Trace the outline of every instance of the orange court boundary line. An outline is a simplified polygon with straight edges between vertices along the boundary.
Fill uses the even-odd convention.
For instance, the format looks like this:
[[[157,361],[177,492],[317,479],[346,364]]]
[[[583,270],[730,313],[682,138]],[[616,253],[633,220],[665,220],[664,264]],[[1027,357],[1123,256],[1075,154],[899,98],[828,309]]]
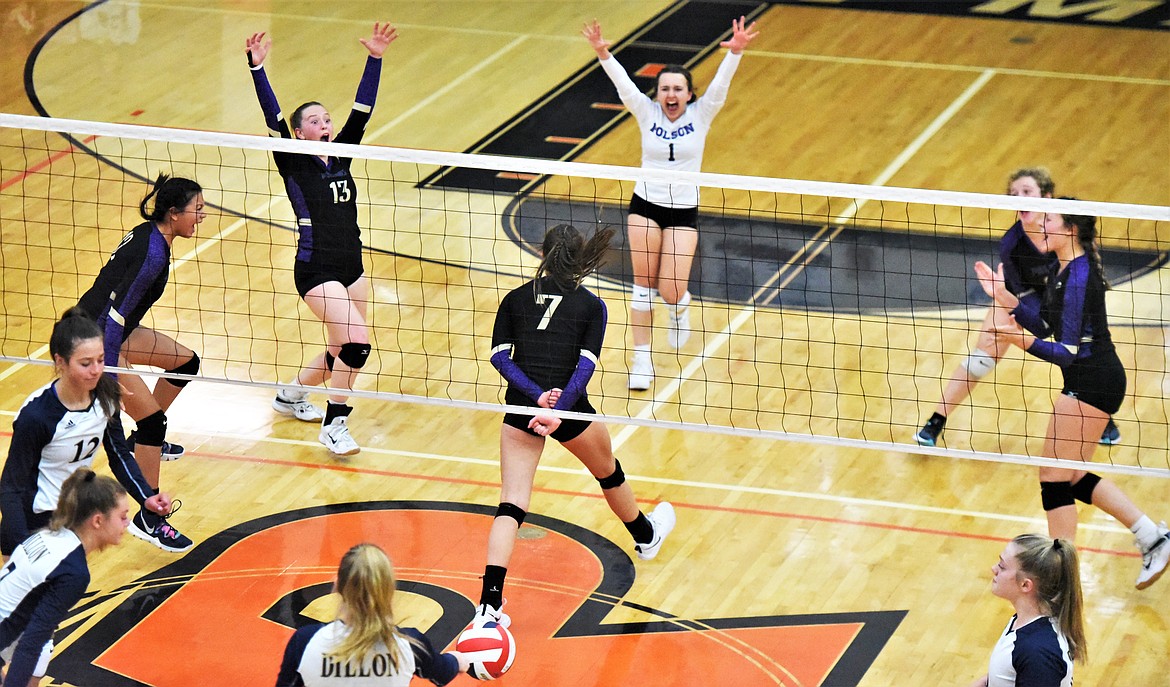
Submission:
[[[1009,542],[1009,538],[939,529],[916,527],[870,521],[755,509],[741,508],[687,502],[671,501],[674,506],[699,510],[849,525],[912,533],[1004,543]],[[191,451],[187,455],[197,456],[227,461],[330,470],[337,472],[393,477],[444,483],[499,488],[498,482],[439,476],[425,475],[341,465],[305,463],[291,460]],[[603,495],[597,493],[548,488],[535,485],[532,491],[549,494],[602,499]],[[1126,558],[1138,558],[1140,554],[1130,551],[1122,551],[1089,547],[1077,547],[1081,551]]]

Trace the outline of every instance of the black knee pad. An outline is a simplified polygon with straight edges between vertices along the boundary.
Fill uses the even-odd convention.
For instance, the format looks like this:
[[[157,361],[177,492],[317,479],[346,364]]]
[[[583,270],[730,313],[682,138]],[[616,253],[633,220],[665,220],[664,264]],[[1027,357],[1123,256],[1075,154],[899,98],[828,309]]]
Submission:
[[[495,517],[510,517],[517,521],[518,526],[522,525],[527,513],[522,509],[511,503],[503,502],[498,505],[497,513]]]
[[[175,368],[166,372],[187,375],[195,375],[199,372],[200,366],[200,358],[194,351],[190,360]],[[180,378],[168,378],[165,379],[171,384],[179,388],[185,387],[191,380]]]
[[[603,478],[598,478],[597,480],[603,491],[621,486],[627,480],[622,469],[620,462],[615,459],[615,470],[610,476]]]
[[[325,353],[324,361],[327,369],[331,372],[333,371],[336,357],[327,351]]]
[[[1101,480],[1100,476],[1094,473],[1086,473],[1078,482],[1072,485],[1072,492],[1075,498],[1087,504],[1092,504],[1092,494],[1097,485]]]
[[[371,352],[371,348],[370,344],[362,344],[350,342],[342,345],[337,358],[354,370],[363,368]]]
[[[160,410],[136,422],[136,444],[140,445],[161,447],[165,440],[167,429],[167,416]]]
[[[1075,504],[1075,500],[1072,486],[1070,482],[1065,481],[1063,482],[1040,482],[1043,509],[1047,512],[1063,507]]]

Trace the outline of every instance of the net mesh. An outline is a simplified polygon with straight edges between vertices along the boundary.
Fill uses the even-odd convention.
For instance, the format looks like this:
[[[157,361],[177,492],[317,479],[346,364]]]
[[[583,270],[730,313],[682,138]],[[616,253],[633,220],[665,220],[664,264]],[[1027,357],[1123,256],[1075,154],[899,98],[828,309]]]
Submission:
[[[655,386],[646,393],[626,389],[631,351],[626,305],[633,277],[624,232],[618,231],[607,265],[585,284],[609,303],[610,324],[598,374],[589,388],[593,403],[608,421],[1020,462],[1036,462],[1061,371],[1014,350],[949,420],[945,448],[917,448],[910,439],[929,415],[954,367],[969,353],[989,302],[971,272],[976,259],[996,263],[998,240],[1020,209],[1068,211],[1099,216],[1103,264],[1113,287],[1108,297],[1111,331],[1130,383],[1118,421],[1125,426],[1125,445],[1110,449],[1104,469],[1168,477],[1168,303],[1167,236],[1170,208],[1062,201],[724,175],[665,173],[623,167],[324,143],[0,115],[0,194],[3,360],[16,364],[45,360],[47,335],[60,313],[75,304],[126,232],[141,221],[137,207],[157,173],[195,178],[213,212],[193,241],[176,240],[169,287],[146,321],[201,354],[204,381],[269,386],[288,379],[324,346],[322,327],[297,296],[293,283],[294,218],[270,152],[275,150],[351,157],[359,192],[359,217],[372,291],[368,318],[374,351],[354,395],[500,411],[504,383],[488,361],[494,314],[502,296],[534,275],[544,230],[564,221],[585,229],[622,225],[635,180],[701,183],[699,243],[690,282],[692,338],[677,352],[666,345],[666,313],[655,303]]]

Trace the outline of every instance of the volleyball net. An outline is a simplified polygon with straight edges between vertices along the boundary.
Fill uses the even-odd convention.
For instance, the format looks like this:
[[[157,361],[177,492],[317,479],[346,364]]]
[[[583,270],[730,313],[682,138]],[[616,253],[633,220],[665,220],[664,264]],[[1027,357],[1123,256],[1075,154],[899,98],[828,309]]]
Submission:
[[[624,167],[366,146],[0,115],[0,276],[3,280],[0,363],[46,362],[48,334],[62,311],[76,303],[128,230],[140,222],[137,205],[159,173],[193,178],[202,185],[210,214],[192,241],[175,240],[170,285],[144,322],[200,353],[202,382],[274,387],[324,348],[322,325],[299,299],[294,288],[295,222],[272,151],[352,157],[371,298],[368,319],[373,350],[353,396],[501,412],[504,382],[488,361],[495,312],[503,295],[534,276],[545,229],[565,222],[589,232],[604,226],[618,228],[607,266],[584,284],[607,302],[610,320],[599,368],[588,393],[608,422],[1035,464],[1061,375],[1056,367],[1013,349],[952,415],[938,448],[919,447],[911,439],[934,408],[953,370],[970,353],[990,302],[974,278],[973,262],[998,263],[997,243],[1020,209],[1099,216],[1101,257],[1112,288],[1107,297],[1111,331],[1129,380],[1126,401],[1117,415],[1124,443],[1098,452],[1101,470],[1170,477],[1170,268],[1170,208],[707,174],[668,173]],[[632,186],[638,180],[702,185],[699,243],[690,280],[692,337],[680,350],[668,347],[663,304],[653,305],[655,383],[647,392],[626,389],[632,352],[628,307],[633,276],[623,226]]]

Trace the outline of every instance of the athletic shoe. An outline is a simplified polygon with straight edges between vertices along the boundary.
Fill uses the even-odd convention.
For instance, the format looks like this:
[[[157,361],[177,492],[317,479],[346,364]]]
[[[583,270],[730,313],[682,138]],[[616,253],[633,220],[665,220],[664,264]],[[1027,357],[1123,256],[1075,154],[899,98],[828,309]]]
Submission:
[[[639,558],[643,560],[650,560],[656,557],[664,541],[674,528],[676,523],[676,515],[672,504],[664,501],[659,503],[647,517],[653,527],[653,537],[649,543],[635,543],[635,549]]]
[[[346,416],[335,417],[329,425],[323,425],[319,434],[319,441],[328,448],[336,455],[341,456],[353,455],[360,452],[360,448],[348,430]]]
[[[272,402],[272,408],[283,415],[293,415],[296,419],[307,422],[318,422],[324,418],[324,412],[319,408],[308,401],[303,397],[289,401],[283,391],[275,396]]]
[[[642,357],[636,356],[630,370],[628,387],[630,390],[643,391],[649,389],[653,383],[654,375],[654,370],[652,361],[649,356]]]
[[[1104,445],[1112,445],[1120,443],[1121,435],[1118,427],[1112,418],[1110,418],[1106,427],[1103,432],[1101,437],[1099,440],[1099,444]]]
[[[128,529],[132,535],[149,542],[166,551],[177,553],[184,552],[193,546],[192,540],[179,532],[166,520],[178,510],[181,505],[181,501],[174,501],[171,514],[164,516],[158,516],[160,521],[152,528],[147,526],[143,510],[139,510],[129,524]]]
[[[1137,589],[1142,590],[1147,588],[1156,582],[1165,572],[1170,561],[1170,529],[1166,528],[1166,523],[1162,522],[1159,527],[1160,538],[1149,548],[1143,551],[1143,564],[1135,585]]]
[[[509,616],[502,611],[502,606],[507,603],[504,599],[499,610],[487,604],[481,604],[476,607],[476,611],[471,622],[471,627],[482,627],[489,622],[493,622],[502,627],[506,628],[510,627],[511,621]]]
[[[161,448],[160,459],[163,461],[173,461],[185,456],[185,448],[181,445],[164,441]],[[136,443],[136,431],[132,431],[127,437],[127,443],[129,448],[133,453]]]
[[[668,326],[667,337],[668,345],[674,349],[680,349],[688,342],[691,332],[689,314],[689,306],[685,307],[677,314],[673,312],[668,313]]]
[[[936,413],[935,412],[918,433],[914,434],[914,439],[918,444],[923,446],[934,447],[945,426],[946,418]]]

